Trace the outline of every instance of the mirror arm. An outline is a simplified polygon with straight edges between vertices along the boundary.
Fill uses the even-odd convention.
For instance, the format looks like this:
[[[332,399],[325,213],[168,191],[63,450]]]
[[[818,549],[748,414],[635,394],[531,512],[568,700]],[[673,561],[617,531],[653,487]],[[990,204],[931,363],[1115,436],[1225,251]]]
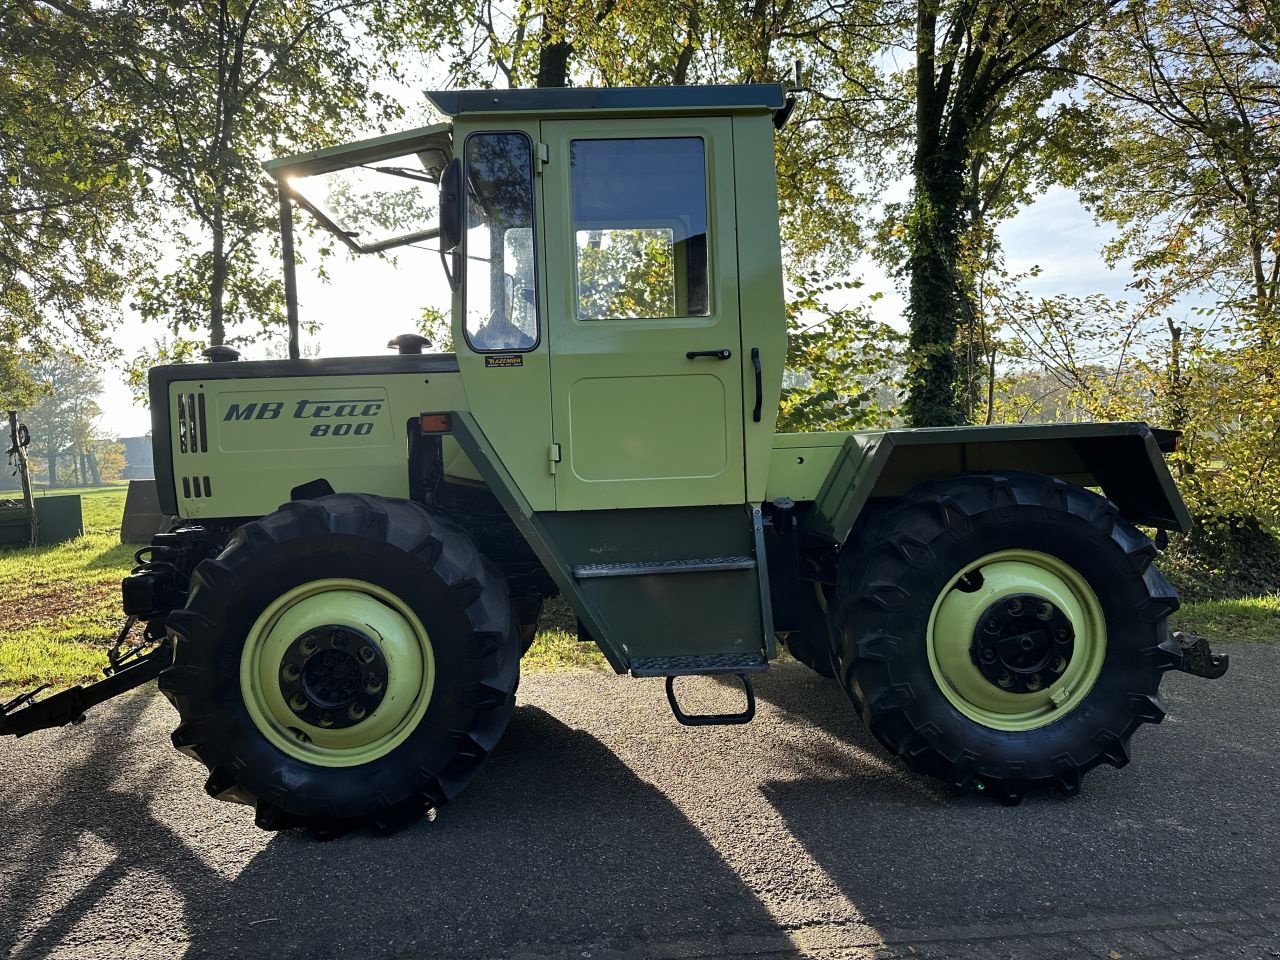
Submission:
[[[452,291],[456,293],[459,288],[461,280],[459,266],[459,258],[456,250],[446,251],[440,248],[439,253],[443,269]]]

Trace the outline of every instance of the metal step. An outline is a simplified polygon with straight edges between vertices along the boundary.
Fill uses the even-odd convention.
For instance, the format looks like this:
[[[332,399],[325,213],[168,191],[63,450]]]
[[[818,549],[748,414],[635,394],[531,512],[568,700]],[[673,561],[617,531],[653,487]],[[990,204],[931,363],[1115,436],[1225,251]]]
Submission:
[[[756,562],[754,558],[747,556],[728,556],[697,559],[644,562],[630,562],[575,565],[573,575],[578,579],[623,576],[661,575],[756,569]]]
[[[732,654],[658,657],[639,659],[632,662],[631,673],[635,677],[737,674],[760,672],[768,669],[768,662],[761,653],[747,654]]]

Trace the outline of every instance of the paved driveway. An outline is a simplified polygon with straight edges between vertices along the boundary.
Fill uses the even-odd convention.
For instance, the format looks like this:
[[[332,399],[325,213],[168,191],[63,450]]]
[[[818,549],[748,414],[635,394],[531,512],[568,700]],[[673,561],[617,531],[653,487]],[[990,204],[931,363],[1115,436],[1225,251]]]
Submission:
[[[231,957],[581,958],[814,957],[1280,957],[1280,696],[1280,647],[1234,647],[1232,672],[1216,684],[1174,674],[1164,684],[1171,716],[1159,727],[1140,730],[1128,769],[1094,771],[1076,800],[1038,795],[1011,809],[975,797],[958,799],[893,765],[866,735],[837,688],[789,662],[759,681],[760,715],[749,727],[685,730],[670,720],[659,683],[588,674],[526,676],[516,716],[498,754],[459,802],[391,839],[355,834],[328,844],[255,830],[250,810],[206,799],[203,768],[168,747],[173,712],[151,689],[97,709],[83,726],[0,743],[0,957]],[[691,681],[690,691],[729,708],[731,690],[713,681]]]

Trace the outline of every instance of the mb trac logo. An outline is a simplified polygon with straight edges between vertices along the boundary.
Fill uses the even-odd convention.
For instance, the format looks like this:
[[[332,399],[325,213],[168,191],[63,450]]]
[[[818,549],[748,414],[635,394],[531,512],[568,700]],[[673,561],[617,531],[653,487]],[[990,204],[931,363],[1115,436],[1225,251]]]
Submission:
[[[310,431],[311,437],[338,436],[365,436],[373,431],[373,420],[381,411],[383,404],[382,400],[354,400],[332,401],[301,399],[294,402],[292,416],[285,419],[313,421]],[[234,421],[269,421],[281,419],[286,413],[285,401],[275,402],[251,402],[244,404],[234,403],[229,406],[223,418],[224,423]]]

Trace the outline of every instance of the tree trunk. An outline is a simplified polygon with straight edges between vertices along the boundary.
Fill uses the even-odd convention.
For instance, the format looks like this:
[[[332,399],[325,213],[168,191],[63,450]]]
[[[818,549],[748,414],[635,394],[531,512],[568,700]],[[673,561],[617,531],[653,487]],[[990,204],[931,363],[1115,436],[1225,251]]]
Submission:
[[[210,346],[223,345],[225,336],[223,300],[227,275],[227,265],[225,247],[225,234],[221,210],[221,200],[219,200],[219,209],[215,215],[212,233],[212,264],[210,280]]]
[[[912,426],[950,426],[964,423],[964,415],[957,385],[958,373],[954,347],[962,308],[957,272],[959,212],[962,204],[964,151],[951,142],[918,145],[915,163],[915,190],[908,232],[909,305],[911,364],[908,374],[908,395],[904,409]]]
[[[558,27],[552,23],[552,14],[544,9],[538,52],[538,67],[535,85],[540,88],[545,87],[566,87],[568,83],[568,69],[573,50],[572,45],[563,31],[563,23]]]
[[[46,457],[48,470],[48,484],[50,488],[56,488],[58,485],[58,456],[56,451],[50,442]]]

